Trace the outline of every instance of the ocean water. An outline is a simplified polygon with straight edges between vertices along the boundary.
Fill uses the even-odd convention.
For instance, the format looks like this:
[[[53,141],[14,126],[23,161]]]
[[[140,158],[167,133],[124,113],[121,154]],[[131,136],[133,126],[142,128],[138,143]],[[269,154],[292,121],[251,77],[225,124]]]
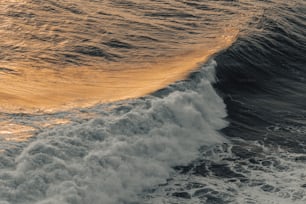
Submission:
[[[243,0],[237,1],[217,0],[100,0],[1,0],[0,8],[0,204],[199,204],[281,204],[306,202],[306,58],[306,2],[302,0]]]

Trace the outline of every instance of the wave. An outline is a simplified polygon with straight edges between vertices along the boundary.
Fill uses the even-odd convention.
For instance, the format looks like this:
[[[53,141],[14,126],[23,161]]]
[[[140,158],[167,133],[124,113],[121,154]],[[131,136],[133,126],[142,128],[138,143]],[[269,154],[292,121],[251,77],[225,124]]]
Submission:
[[[211,84],[214,79],[214,70],[217,62],[213,61],[201,69],[197,80],[176,84],[182,90],[173,90],[170,86],[167,95],[153,96],[133,100],[107,111],[102,106],[94,108],[97,115],[95,119],[56,127],[50,130],[46,129],[21,151],[20,156],[13,155],[7,151],[0,155],[2,170],[0,174],[0,200],[5,203],[99,203],[112,204],[141,202],[137,196],[145,189],[164,182],[174,171],[172,167],[186,164],[195,159],[199,154],[198,149],[203,146],[208,147],[213,144],[227,141],[217,132],[226,126],[227,122],[222,119],[226,116],[225,106],[222,100],[216,93]]]
[[[140,1],[88,1],[88,6],[84,7],[84,1],[76,0],[55,1],[27,0],[21,1],[8,0],[0,2],[4,26],[0,28],[1,63],[1,95],[0,136],[0,203],[10,204],[83,203],[123,204],[142,203],[278,203],[286,202],[300,203],[305,200],[305,188],[303,171],[305,164],[305,87],[304,55],[305,50],[304,17],[305,6],[298,0],[288,2],[276,1],[188,1],[182,0]],[[217,52],[216,61],[210,61],[198,71],[193,70]],[[185,81],[173,82],[184,78],[191,73]],[[72,101],[77,105],[65,104]],[[130,100],[114,102],[126,98]],[[42,110],[29,110],[37,107]]]
[[[104,103],[140,97],[151,93],[179,80],[186,78],[191,72],[198,68],[199,64],[207,61],[213,55],[219,51],[225,49],[235,41],[237,33],[233,31],[225,36],[217,37],[210,43],[206,43],[199,48],[195,48],[191,51],[166,60],[162,60],[154,63],[147,63],[135,65],[124,64],[120,63],[116,64],[97,65],[96,67],[67,67],[63,69],[33,69],[29,67],[2,68],[3,76],[2,76],[0,96],[0,108],[2,112],[18,113],[53,112],[70,109],[78,107],[88,107],[100,103]],[[112,70],[113,67],[124,67],[118,70]]]
[[[266,136],[267,130],[271,127],[281,127],[285,129],[290,126],[303,129],[304,124],[303,120],[305,107],[305,81],[306,77],[305,68],[305,45],[306,41],[304,28],[306,28],[305,20],[302,14],[305,10],[305,6],[294,1],[290,7],[286,4],[280,4],[278,7],[266,9],[265,12],[252,28],[253,32],[243,36],[240,36],[236,43],[223,54],[216,57],[218,62],[217,77],[219,80],[215,87],[221,92],[229,111],[230,122],[236,127],[234,128],[229,127],[226,131],[226,135],[236,135],[247,140],[264,140],[264,143],[277,144],[297,152],[304,151],[300,144],[304,140],[305,135],[287,132],[268,133],[269,137]]]
[[[79,107],[87,107],[97,104],[140,97],[151,93],[186,77],[197,68],[199,63],[203,63],[218,52],[230,46],[236,39],[241,27],[250,19],[247,15],[241,16],[237,4],[211,1],[190,4],[184,1],[175,1],[163,0],[158,2],[150,0],[141,1],[133,0],[125,2],[121,1],[94,1],[66,0],[59,3],[54,1],[29,0],[19,1],[6,0],[1,2],[0,13],[3,19],[3,25],[0,29],[1,37],[0,41],[1,53],[0,110],[2,112],[14,112],[33,113],[42,111],[52,112]]]

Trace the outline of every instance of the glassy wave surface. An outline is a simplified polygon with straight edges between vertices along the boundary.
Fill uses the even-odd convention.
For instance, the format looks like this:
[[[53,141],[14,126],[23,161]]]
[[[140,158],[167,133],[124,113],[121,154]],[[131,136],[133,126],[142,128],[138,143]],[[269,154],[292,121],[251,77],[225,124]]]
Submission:
[[[2,0],[0,7],[0,204],[140,204],[147,203],[213,204],[235,203],[239,204],[306,203],[306,177],[304,171],[306,167],[306,115],[305,111],[306,87],[305,55],[306,43],[306,5],[304,0],[273,0],[269,1],[255,0],[227,1],[201,0],[104,0]]]

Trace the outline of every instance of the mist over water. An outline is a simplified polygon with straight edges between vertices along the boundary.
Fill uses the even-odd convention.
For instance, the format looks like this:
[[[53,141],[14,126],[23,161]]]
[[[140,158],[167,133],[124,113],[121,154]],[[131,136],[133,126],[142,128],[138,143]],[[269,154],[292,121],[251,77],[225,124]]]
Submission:
[[[305,78],[305,18],[306,4],[301,0],[243,1],[185,0],[104,0],[2,0],[0,5],[0,204],[131,204],[168,203],[213,204],[236,203],[240,204],[305,203],[306,196],[305,153]]]

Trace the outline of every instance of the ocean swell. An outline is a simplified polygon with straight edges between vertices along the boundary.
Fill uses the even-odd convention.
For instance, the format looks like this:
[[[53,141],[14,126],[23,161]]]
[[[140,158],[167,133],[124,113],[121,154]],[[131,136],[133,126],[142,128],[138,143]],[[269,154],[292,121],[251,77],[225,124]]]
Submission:
[[[124,203],[142,203],[139,194],[146,189],[151,188],[165,181],[174,171],[172,167],[179,165],[184,165],[197,158],[201,146],[209,147],[213,144],[226,141],[217,131],[228,125],[223,119],[226,115],[225,106],[222,100],[216,93],[211,84],[214,79],[214,69],[217,63],[213,61],[201,69],[196,80],[176,84],[176,91],[170,87],[166,96],[149,96],[144,98],[132,100],[107,110],[107,105],[101,105],[93,108],[98,115],[89,121],[76,122],[68,125],[57,126],[52,129],[46,129],[40,134],[17,156],[6,151],[0,154],[0,166],[4,167],[0,174],[0,200],[4,203],[50,203],[72,203],[76,204],[91,203],[115,204]]]

